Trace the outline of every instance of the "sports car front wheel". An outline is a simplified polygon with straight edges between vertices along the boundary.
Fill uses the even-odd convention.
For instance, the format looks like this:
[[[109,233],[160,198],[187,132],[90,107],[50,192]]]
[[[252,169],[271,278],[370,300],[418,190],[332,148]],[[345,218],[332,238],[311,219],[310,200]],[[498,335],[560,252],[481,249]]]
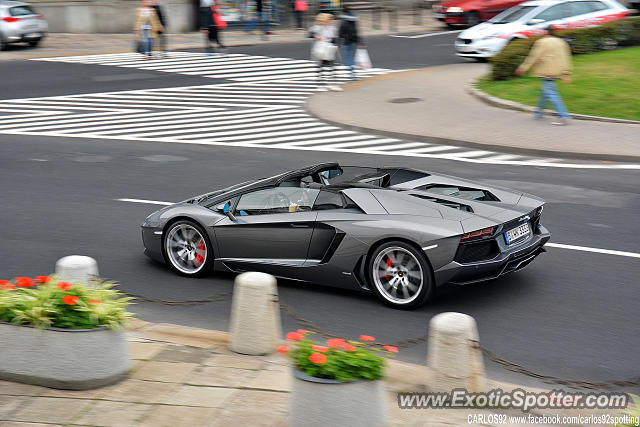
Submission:
[[[202,228],[197,224],[191,221],[183,220],[175,223],[170,226],[165,234],[163,248],[166,259],[172,268],[183,275],[192,276],[203,275],[209,270],[213,257],[208,237]]]
[[[434,291],[431,269],[424,255],[412,246],[400,241],[390,241],[376,248],[369,260],[368,265],[370,287],[376,296],[385,304],[395,308],[406,309],[415,308],[424,304]]]

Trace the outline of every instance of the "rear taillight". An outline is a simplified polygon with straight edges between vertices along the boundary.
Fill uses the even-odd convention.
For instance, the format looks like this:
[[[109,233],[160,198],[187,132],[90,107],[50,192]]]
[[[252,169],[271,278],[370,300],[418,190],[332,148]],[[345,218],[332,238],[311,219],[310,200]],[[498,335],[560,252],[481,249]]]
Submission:
[[[10,23],[16,22],[20,20],[20,18],[14,17],[2,17],[3,21]]]
[[[486,228],[468,233],[463,234],[460,241],[463,242],[479,239],[487,237],[492,236],[494,232],[494,227],[489,227],[491,228]]]
[[[36,18],[39,19],[43,20],[45,19],[43,15],[36,15]]]

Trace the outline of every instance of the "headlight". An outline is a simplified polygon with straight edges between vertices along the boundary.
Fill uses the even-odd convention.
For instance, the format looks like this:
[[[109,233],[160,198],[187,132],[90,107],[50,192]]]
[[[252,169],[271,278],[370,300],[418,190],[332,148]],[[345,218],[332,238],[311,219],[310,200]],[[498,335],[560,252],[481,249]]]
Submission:
[[[447,9],[447,13],[462,13],[463,11],[463,9],[459,7],[450,7]]]

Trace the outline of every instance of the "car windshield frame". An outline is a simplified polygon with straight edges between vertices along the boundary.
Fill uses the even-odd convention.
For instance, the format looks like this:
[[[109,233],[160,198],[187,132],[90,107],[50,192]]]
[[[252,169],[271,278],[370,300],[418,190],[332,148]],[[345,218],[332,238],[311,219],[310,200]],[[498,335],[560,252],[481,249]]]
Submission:
[[[492,24],[507,24],[517,22],[523,20],[523,18],[531,14],[540,8],[540,5],[518,5],[503,12],[490,19],[488,22]],[[505,20],[505,18],[512,16],[516,13],[524,10],[524,12],[519,15],[514,19]]]

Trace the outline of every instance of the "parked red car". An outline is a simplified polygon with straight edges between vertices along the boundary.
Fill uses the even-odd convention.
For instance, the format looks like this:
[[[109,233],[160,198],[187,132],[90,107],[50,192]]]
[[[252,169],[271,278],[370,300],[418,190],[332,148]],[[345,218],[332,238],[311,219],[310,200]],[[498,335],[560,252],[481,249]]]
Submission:
[[[476,25],[481,22],[486,21],[505,10],[517,5],[527,0],[445,0],[434,5],[433,9],[434,17],[452,27],[458,25],[465,25],[469,27]]]

